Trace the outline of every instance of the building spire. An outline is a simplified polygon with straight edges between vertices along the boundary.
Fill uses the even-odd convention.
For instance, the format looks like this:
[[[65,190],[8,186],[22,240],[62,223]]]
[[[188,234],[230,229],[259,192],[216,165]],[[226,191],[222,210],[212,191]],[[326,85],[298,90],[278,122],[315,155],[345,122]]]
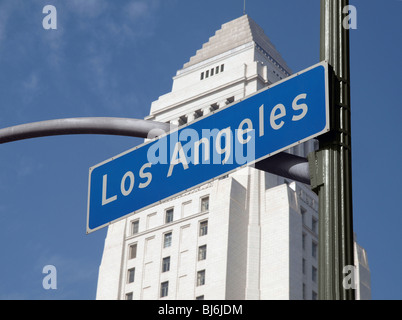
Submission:
[[[244,0],[243,14],[244,16],[246,13],[246,0]]]

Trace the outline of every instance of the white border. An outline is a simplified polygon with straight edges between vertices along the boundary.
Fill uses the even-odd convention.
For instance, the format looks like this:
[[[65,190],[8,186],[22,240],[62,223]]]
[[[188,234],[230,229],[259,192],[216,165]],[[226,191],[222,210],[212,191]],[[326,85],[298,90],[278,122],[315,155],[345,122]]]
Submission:
[[[246,167],[251,166],[258,162],[292,147],[330,131],[329,106],[329,86],[328,61],[322,61],[308,68],[294,74],[250,95],[246,97],[214,111],[203,117],[197,119],[185,125],[175,128],[171,131],[144,143],[123,152],[98,164],[89,168],[88,196],[86,232],[87,234],[91,233],[111,224],[154,206],[157,204],[187,192],[202,185],[218,179],[223,176]],[[319,66],[324,66],[325,90],[325,100],[326,124],[323,130],[319,132],[285,147],[277,150],[260,158],[256,159],[250,163],[247,163],[232,170],[198,184],[155,202],[147,206],[127,214],[95,228],[90,230],[89,225],[90,199],[91,181],[91,174],[94,169],[129,153],[167,135],[169,135],[176,131],[180,130],[198,121],[205,119],[210,116],[225,109],[241,102],[251,97],[276,86]]]

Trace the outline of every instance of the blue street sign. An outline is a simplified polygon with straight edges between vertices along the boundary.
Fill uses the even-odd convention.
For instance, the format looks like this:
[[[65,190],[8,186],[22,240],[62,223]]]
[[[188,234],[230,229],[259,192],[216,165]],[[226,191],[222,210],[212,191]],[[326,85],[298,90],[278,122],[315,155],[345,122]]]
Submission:
[[[134,148],[90,168],[89,177],[88,211],[87,220],[87,234],[126,216],[206,182],[261,160],[329,131],[328,65],[325,61],[270,86],[245,99],[207,115],[158,138]]]

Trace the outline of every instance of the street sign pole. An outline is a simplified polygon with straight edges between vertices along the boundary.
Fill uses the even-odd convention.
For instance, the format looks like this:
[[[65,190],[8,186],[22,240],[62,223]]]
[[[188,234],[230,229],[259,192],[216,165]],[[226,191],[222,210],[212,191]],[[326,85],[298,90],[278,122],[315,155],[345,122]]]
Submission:
[[[351,269],[344,266],[354,266],[354,254],[352,198],[351,163],[351,135],[350,112],[350,81],[349,48],[349,30],[343,27],[343,20],[349,12],[343,13],[343,9],[348,5],[349,0],[321,0],[321,31],[320,60],[327,60],[333,71],[330,77],[330,96],[331,132],[319,137],[320,149],[309,155],[309,160],[312,189],[318,194],[319,200],[319,300],[355,300],[355,294],[354,285],[344,281]],[[344,270],[349,270],[346,274]]]

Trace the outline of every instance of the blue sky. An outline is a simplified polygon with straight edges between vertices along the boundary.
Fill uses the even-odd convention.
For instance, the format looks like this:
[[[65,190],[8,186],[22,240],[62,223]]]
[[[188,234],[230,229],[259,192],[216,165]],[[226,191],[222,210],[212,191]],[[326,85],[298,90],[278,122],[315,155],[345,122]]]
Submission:
[[[59,0],[0,0],[0,128],[36,121],[72,117],[103,116],[143,118],[148,114],[151,102],[171,90],[173,76],[222,24],[243,15],[243,0],[118,0]],[[106,230],[102,229],[90,235],[85,235],[89,167],[141,143],[142,139],[112,136],[81,135],[40,138],[0,145],[0,250],[2,257],[0,268],[0,299],[95,299],[98,269],[101,259]],[[402,260],[401,239],[402,211],[399,202],[401,195],[402,132],[400,124],[402,113],[400,93],[402,84],[402,47],[400,33],[402,29],[402,0],[356,0],[350,2],[357,7],[357,30],[351,30],[351,65],[354,223],[359,243],[367,249],[372,279],[372,295],[374,299],[402,299]],[[247,0],[247,12],[264,30],[295,73],[319,62],[319,0]],[[57,8],[57,30],[43,30],[43,7],[49,3]],[[57,268],[57,290],[44,290],[42,268],[50,264]]]

